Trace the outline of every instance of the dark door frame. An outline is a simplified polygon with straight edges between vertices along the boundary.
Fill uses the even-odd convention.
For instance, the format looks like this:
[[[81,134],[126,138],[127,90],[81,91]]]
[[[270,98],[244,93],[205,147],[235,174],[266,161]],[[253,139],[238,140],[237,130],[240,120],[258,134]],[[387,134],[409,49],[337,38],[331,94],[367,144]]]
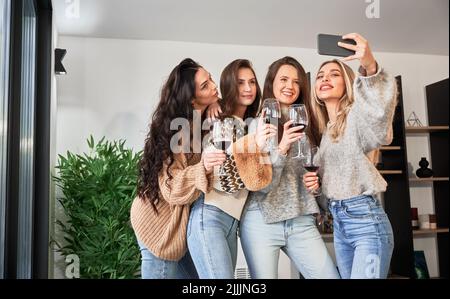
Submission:
[[[50,168],[50,124],[52,45],[52,5],[51,0],[33,0],[36,14],[36,74],[35,107],[34,164],[33,217],[31,278],[48,278],[49,232]],[[20,182],[19,184],[20,118],[22,50],[22,0],[11,0],[10,70],[8,125],[8,134],[6,200],[5,251],[5,261],[4,278],[17,278],[18,223],[20,220],[18,216]]]

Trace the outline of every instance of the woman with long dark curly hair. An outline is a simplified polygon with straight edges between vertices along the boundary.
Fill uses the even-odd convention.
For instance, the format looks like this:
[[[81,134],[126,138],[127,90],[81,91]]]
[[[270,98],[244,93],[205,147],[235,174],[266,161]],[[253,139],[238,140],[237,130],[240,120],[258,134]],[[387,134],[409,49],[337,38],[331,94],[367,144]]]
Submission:
[[[203,115],[207,107],[218,100],[218,90],[209,73],[202,66],[187,57],[173,69],[162,89],[160,101],[153,115],[151,125],[145,143],[143,156],[139,165],[138,196],[133,202],[131,209],[131,222],[141,249],[142,259],[141,278],[194,278],[198,277],[187,249],[186,240],[186,229],[189,217],[190,205],[203,194],[211,189],[213,167],[222,164],[225,160],[225,154],[220,152],[201,153],[201,134],[196,134],[193,120],[200,114]],[[178,130],[179,124],[183,128]]]

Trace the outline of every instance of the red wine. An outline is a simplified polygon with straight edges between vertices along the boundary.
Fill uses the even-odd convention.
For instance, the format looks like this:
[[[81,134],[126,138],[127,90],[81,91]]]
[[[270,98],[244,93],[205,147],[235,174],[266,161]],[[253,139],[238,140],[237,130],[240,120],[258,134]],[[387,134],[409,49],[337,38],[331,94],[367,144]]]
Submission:
[[[319,166],[313,165],[304,165],[303,167],[309,172],[317,172],[319,170]]]
[[[264,120],[266,125],[267,124],[275,124],[279,122],[279,118],[275,117],[267,116],[266,115]]]
[[[307,127],[307,125],[303,123],[295,123],[291,124],[290,128],[296,127],[300,127],[299,133],[303,133]]]
[[[231,141],[225,141],[221,140],[223,141],[218,141],[214,142],[214,145],[216,149],[225,151],[231,144]]]

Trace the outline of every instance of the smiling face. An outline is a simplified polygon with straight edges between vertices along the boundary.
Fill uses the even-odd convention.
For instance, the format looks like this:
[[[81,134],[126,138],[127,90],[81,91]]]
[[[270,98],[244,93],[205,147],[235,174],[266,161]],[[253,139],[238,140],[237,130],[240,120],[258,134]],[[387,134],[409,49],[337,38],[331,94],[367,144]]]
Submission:
[[[199,68],[195,75],[195,97],[192,102],[194,109],[203,111],[211,104],[218,100],[218,90],[216,85],[214,81],[213,81],[209,72],[202,68]]]
[[[332,100],[337,100],[341,99],[344,95],[346,91],[346,87],[344,77],[342,71],[340,67],[337,63],[331,62],[333,63],[328,63],[322,66],[317,75],[315,83],[315,92],[318,98],[324,102]]]
[[[288,106],[294,103],[298,97],[300,93],[300,89],[298,72],[296,68],[290,65],[282,65],[278,70],[273,83],[273,93],[275,97],[279,100],[282,106]]]
[[[238,104],[245,106],[250,106],[255,100],[257,92],[256,78],[252,70],[248,68],[241,68],[238,72],[238,89],[239,93],[238,100]]]

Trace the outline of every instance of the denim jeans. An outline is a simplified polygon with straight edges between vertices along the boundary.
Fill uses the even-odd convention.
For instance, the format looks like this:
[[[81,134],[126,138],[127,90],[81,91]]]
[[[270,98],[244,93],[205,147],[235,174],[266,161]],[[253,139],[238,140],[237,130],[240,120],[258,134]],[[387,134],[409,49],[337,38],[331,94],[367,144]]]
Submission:
[[[201,279],[233,279],[237,257],[237,233],[238,221],[234,218],[215,206],[209,205],[204,203],[204,197],[202,196],[192,205],[188,224],[187,241],[189,250],[198,273]]]
[[[342,200],[329,200],[329,208],[333,216],[334,234],[334,243],[337,263],[341,277],[347,279],[353,278],[360,279],[386,278],[388,273],[394,244],[392,228],[389,220],[379,201],[375,198],[371,196],[360,196]]]
[[[188,251],[181,260],[177,261],[170,261],[159,258],[150,252],[142,242],[138,240],[139,247],[140,247],[142,263],[141,264],[141,278],[144,279],[198,279],[198,275],[189,253]]]
[[[324,242],[315,224],[315,217],[312,215],[299,216],[295,218],[275,223],[268,224],[264,222],[263,216],[256,203],[251,203],[245,212],[240,224],[240,232],[241,242],[245,257],[249,268],[250,274],[253,279],[274,279],[278,277],[278,264],[280,249],[287,254],[298,270],[305,278],[317,278],[338,279],[339,275],[335,266],[328,252]]]

